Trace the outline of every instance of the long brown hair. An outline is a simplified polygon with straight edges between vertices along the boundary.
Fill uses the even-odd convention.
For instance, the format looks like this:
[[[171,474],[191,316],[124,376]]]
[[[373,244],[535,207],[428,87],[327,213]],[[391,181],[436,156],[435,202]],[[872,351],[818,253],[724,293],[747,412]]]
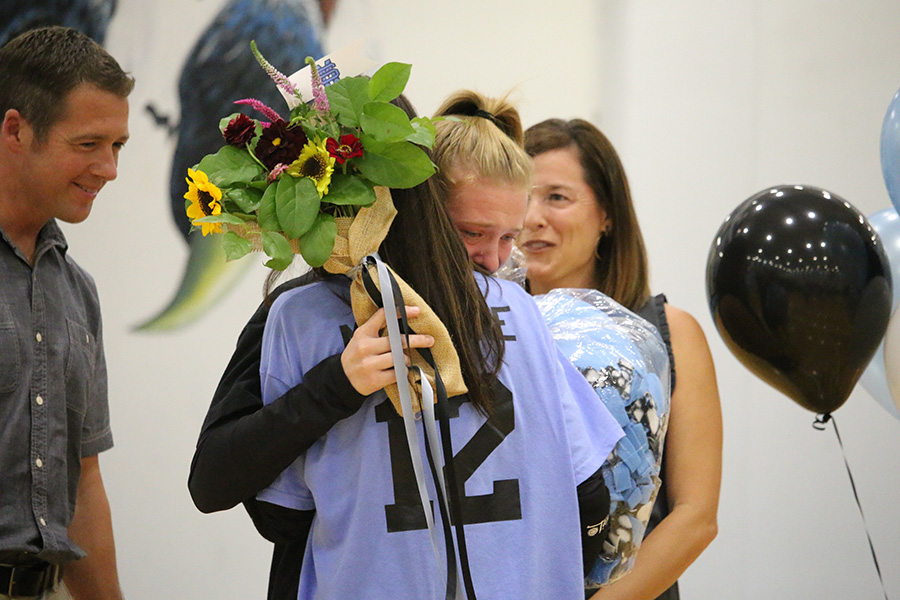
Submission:
[[[628,182],[621,160],[608,138],[589,122],[581,119],[566,120],[548,119],[525,130],[525,150],[532,157],[555,149],[574,148],[578,153],[586,182],[593,192],[596,200],[612,221],[611,231],[598,242],[595,255],[595,275],[599,290],[630,309],[636,310],[646,302],[650,294],[649,287],[648,264],[644,242],[633,206]]]
[[[436,192],[434,182],[430,179],[414,189],[392,191],[397,214],[379,253],[384,260],[419,293],[446,326],[459,356],[461,368],[470,401],[482,413],[491,414],[493,397],[492,383],[500,368],[505,348],[502,331],[475,280],[474,265]]]

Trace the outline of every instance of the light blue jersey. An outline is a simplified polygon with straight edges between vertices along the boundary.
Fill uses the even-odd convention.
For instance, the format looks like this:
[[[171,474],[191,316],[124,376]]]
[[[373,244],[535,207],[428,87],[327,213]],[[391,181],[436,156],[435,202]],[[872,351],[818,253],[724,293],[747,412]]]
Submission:
[[[515,284],[491,279],[482,281],[488,303],[502,325],[507,347],[496,386],[494,418],[490,424],[463,398],[451,398],[451,440],[456,470],[466,489],[462,509],[468,559],[478,599],[583,599],[582,548],[575,486],[597,471],[623,433],[582,376],[561,356],[532,298]],[[369,397],[357,413],[338,423],[257,497],[280,506],[316,512],[301,572],[298,599],[390,598],[416,600],[444,598],[444,567],[435,557],[419,499],[402,421],[382,390]],[[325,358],[344,350],[341,326],[353,327],[348,280],[330,279],[286,292],[272,305],[263,340],[261,373],[264,402],[269,403],[303,380],[303,375]],[[427,484],[433,507],[438,503],[430,475]],[[439,548],[443,548],[442,528],[438,525]],[[420,446],[425,447],[425,439],[419,426]]]

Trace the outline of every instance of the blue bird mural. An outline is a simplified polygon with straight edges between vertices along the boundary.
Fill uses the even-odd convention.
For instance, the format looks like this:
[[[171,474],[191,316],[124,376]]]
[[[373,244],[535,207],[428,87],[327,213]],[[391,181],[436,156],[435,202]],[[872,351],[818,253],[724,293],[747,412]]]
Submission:
[[[0,0],[0,46],[21,33],[34,28],[57,25],[76,29],[87,35],[102,45],[111,19],[116,10],[117,0]]]
[[[170,177],[170,198],[172,217],[176,226],[189,244],[189,257],[178,291],[168,305],[158,314],[136,328],[140,330],[167,330],[179,327],[193,320],[234,285],[249,266],[248,258],[226,264],[220,236],[204,236],[190,232],[190,223],[185,214],[186,170],[196,165],[204,155],[216,152],[224,144],[218,128],[219,119],[245,108],[232,103],[241,98],[255,98],[273,107],[281,107],[284,102],[276,87],[257,63],[250,50],[250,41],[254,39],[263,55],[282,72],[289,74],[303,67],[306,56],[320,58],[323,54],[320,38],[322,25],[330,15],[335,0],[324,0],[318,3],[308,0],[231,0],[222,9],[211,24],[201,35],[184,64],[179,81],[180,117],[174,125],[151,104],[146,107],[156,123],[178,137]]]
[[[200,36],[182,69],[178,83],[180,114],[177,121],[162,113],[152,103],[144,107],[157,126],[165,128],[169,135],[177,138],[170,175],[169,202],[174,224],[189,245],[189,256],[176,294],[159,313],[137,326],[138,330],[172,330],[190,322],[230,290],[249,266],[248,259],[226,263],[220,236],[203,237],[198,233],[192,233],[184,210],[187,169],[197,164],[204,155],[216,152],[223,142],[217,125],[221,118],[239,110],[233,100],[251,97],[277,108],[283,102],[275,87],[253,58],[249,45],[254,38],[264,55],[283,72],[289,74],[303,67],[306,56],[322,57],[321,31],[333,12],[337,0],[230,0]],[[103,45],[108,27],[117,7],[117,0],[0,0],[0,46],[23,31],[38,27],[56,25],[76,28]]]

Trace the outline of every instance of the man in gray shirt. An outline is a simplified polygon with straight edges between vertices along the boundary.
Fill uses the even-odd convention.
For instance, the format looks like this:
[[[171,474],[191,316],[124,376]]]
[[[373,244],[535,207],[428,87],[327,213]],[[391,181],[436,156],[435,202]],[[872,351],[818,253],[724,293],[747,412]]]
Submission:
[[[121,600],[109,507],[99,468],[98,453],[112,447],[99,305],[94,281],[67,253],[67,245],[56,219],[75,224],[88,218],[95,196],[106,183],[116,177],[118,154],[128,137],[128,100],[134,81],[100,45],[72,29],[53,27],[26,32],[0,49],[0,325],[0,598],[44,598],[56,585],[64,570],[65,585],[76,599]]]

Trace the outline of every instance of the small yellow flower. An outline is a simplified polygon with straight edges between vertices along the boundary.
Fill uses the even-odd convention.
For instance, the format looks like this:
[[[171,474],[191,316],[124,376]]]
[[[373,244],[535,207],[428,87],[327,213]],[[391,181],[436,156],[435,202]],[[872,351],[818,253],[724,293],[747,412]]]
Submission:
[[[327,150],[325,139],[318,144],[310,141],[303,148],[298,159],[289,165],[287,173],[295,177],[308,177],[312,179],[321,198],[327,193],[334,167],[335,160]]]
[[[194,220],[207,216],[220,214],[222,209],[221,205],[222,191],[209,181],[207,174],[199,170],[188,169],[189,178],[185,178],[189,188],[188,192],[183,197],[192,203],[186,207],[186,212],[193,225],[201,227],[203,237],[211,232],[222,233],[221,223],[198,223]]]

